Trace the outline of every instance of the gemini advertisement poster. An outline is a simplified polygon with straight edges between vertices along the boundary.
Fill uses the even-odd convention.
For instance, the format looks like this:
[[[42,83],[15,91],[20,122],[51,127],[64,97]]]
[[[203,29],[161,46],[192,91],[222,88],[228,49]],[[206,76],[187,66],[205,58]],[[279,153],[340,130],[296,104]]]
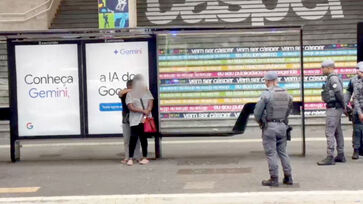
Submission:
[[[19,136],[66,135],[76,135],[80,134],[80,111],[78,69],[78,57],[76,44],[70,44],[66,45],[27,45],[15,47],[16,58],[17,80],[17,91]]]
[[[86,56],[87,78],[88,124],[89,130],[89,134],[120,134],[122,131],[122,108],[120,100],[117,93],[126,87],[126,82],[131,79],[137,74],[142,74],[147,81],[145,82],[148,84],[149,71],[148,44],[147,42],[127,42],[123,43],[98,43],[86,44]]]

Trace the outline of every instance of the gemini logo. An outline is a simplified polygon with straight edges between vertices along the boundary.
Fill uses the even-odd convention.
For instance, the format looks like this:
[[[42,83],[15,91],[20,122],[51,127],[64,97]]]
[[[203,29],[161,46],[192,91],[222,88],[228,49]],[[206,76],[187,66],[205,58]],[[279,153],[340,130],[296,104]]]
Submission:
[[[290,9],[298,16],[304,20],[317,20],[321,19],[328,14],[334,19],[341,18],[345,18],[341,4],[341,0],[326,0],[326,3],[316,3],[314,7],[306,7],[303,2],[305,0],[277,0],[276,6],[272,9],[266,7],[262,0],[217,0],[213,1],[209,0],[185,0],[184,3],[168,3],[172,7],[166,11],[162,10],[158,0],[147,0],[147,7],[146,16],[149,21],[154,24],[167,24],[180,17],[185,23],[194,24],[202,22],[219,22],[221,21],[231,23],[243,22],[249,18],[251,18],[252,26],[264,26],[266,21],[281,21],[287,17]]]
[[[118,49],[114,50],[114,54],[117,55],[117,54],[122,55],[138,55],[142,54],[142,49],[123,49],[117,50]]]

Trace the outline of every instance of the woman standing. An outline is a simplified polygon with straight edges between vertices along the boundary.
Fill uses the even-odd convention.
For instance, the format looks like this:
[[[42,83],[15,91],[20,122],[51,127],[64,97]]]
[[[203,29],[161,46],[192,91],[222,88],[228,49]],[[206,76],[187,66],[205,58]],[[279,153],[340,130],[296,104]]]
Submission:
[[[134,153],[137,141],[140,140],[142,149],[143,159],[140,160],[139,164],[146,164],[150,162],[147,158],[148,148],[147,136],[144,131],[144,124],[145,118],[151,116],[151,112],[153,107],[153,101],[154,99],[151,93],[146,86],[143,79],[142,75],[136,75],[133,80],[132,86],[132,90],[127,94],[126,99],[126,103],[130,111],[129,119],[131,130],[131,134],[129,150],[129,159],[127,163],[129,166],[133,165],[133,161]]]
[[[129,119],[130,112],[126,104],[126,96],[132,89],[132,80],[128,80],[126,84],[126,88],[119,92],[119,96],[121,100],[122,104],[122,125],[123,133],[125,157],[121,162],[121,163],[125,164],[128,162],[129,158],[129,147],[131,131]],[[141,156],[140,147],[140,142],[138,139],[136,146],[134,157],[136,160],[140,160]]]

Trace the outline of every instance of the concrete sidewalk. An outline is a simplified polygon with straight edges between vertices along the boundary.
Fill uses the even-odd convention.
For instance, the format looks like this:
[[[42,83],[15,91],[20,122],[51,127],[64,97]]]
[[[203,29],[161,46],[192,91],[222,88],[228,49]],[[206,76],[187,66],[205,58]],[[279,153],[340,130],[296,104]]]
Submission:
[[[232,204],[307,204],[358,204],[363,203],[363,191],[319,191],[311,192],[261,192],[239,193],[220,193],[188,194],[166,194],[144,195],[119,195],[97,196],[81,196],[59,197],[44,197],[22,198],[8,198],[0,199],[0,203],[6,203],[11,204],[18,203],[27,204],[42,203],[51,204],[55,203],[70,204],[113,204],[117,203],[128,204],[186,204],[221,204],[225,203]]]
[[[117,138],[110,139],[33,141],[23,143],[22,154],[22,161],[14,164],[9,162],[9,149],[7,145],[0,146],[0,197],[4,198],[0,202],[9,203],[37,203],[41,202],[49,203],[121,203],[145,203],[206,203],[250,203],[311,203],[312,199],[321,203],[360,203],[363,189],[363,177],[361,173],[363,168],[363,159],[352,161],[351,137],[348,131],[345,132],[348,163],[324,167],[317,166],[316,162],[325,157],[326,142],[319,132],[315,130],[308,132],[307,149],[307,157],[301,157],[301,142],[299,138],[287,145],[291,156],[294,176],[296,184],[292,186],[281,185],[277,188],[264,187],[260,185],[261,180],[268,177],[267,164],[263,152],[261,141],[257,133],[250,132],[244,136],[221,138],[163,138],[163,159],[151,161],[149,165],[136,165],[129,167],[120,163],[123,153],[121,139]],[[315,198],[322,198],[315,200],[309,192],[318,193]],[[152,143],[150,145],[151,158],[154,154]],[[345,194],[336,193],[345,190]],[[225,200],[220,202],[224,196]]]

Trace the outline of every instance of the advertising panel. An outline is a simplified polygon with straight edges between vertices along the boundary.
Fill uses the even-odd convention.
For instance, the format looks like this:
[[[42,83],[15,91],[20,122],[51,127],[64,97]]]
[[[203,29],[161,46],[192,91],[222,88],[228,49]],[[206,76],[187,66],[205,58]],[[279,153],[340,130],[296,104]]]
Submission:
[[[131,79],[137,74],[142,74],[148,85],[149,73],[149,67],[148,46],[148,42],[123,42],[121,43],[92,43],[86,44],[87,89],[88,117],[88,126],[89,134],[118,134],[122,133],[122,106],[117,93],[126,87],[126,82]]]
[[[198,37],[169,35],[173,37],[159,37],[158,55],[160,103],[160,117],[162,121],[192,119],[196,120],[217,119],[236,119],[244,104],[257,101],[265,87],[263,76],[265,72],[271,70],[277,71],[279,75],[279,85],[284,88],[294,97],[294,101],[301,101],[300,85],[300,46],[270,46],[248,47],[233,47],[233,43],[223,43],[226,45],[221,47],[217,37],[214,43],[195,42]],[[306,115],[323,115],[325,107],[320,96],[322,86],[326,79],[321,72],[321,62],[329,58],[336,62],[337,72],[343,79],[345,88],[348,84],[349,78],[356,73],[357,44],[329,44],[325,45],[304,46],[304,68]],[[207,35],[204,38],[215,38]],[[184,44],[180,43],[184,38]]]
[[[66,44],[60,45],[19,45],[15,47],[16,67],[18,114],[18,126],[19,136],[41,136],[64,135],[77,135],[81,134],[80,121],[80,111],[78,61],[77,44]]]

